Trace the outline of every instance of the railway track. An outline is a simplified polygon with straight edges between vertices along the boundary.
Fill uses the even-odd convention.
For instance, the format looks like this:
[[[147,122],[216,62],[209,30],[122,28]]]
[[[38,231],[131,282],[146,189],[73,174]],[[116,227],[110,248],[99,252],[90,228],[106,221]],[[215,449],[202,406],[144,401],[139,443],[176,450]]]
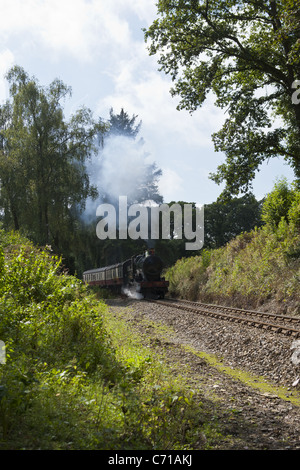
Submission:
[[[296,338],[300,337],[300,318],[277,314],[270,313],[224,306],[184,300],[165,299],[163,300],[151,300],[151,302],[178,309],[216,318],[238,323],[246,324],[255,327],[295,337]]]

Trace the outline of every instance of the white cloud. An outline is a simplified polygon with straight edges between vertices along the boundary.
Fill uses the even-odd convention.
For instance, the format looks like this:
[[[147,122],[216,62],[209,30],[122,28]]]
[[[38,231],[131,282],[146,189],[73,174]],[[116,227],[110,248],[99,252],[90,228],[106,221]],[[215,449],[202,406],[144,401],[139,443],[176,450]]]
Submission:
[[[161,182],[162,192],[166,200],[178,198],[173,194],[184,193],[187,177],[178,167],[173,165],[174,161],[181,161],[186,168],[196,168],[207,149],[212,149],[211,132],[218,129],[221,113],[212,105],[212,101],[208,100],[204,107],[191,116],[187,111],[176,111],[177,99],[172,98],[169,91],[172,84],[169,77],[158,71],[157,57],[150,57],[140,28],[149,26],[156,17],[156,0],[0,0],[1,21],[0,32],[0,39],[7,50],[0,51],[0,73],[4,74],[13,61],[24,67],[27,72],[48,83],[58,75],[73,88],[73,107],[77,108],[77,104],[87,104],[94,112],[95,116],[108,117],[108,111],[112,106],[117,113],[123,107],[130,115],[135,114],[143,121],[141,134],[144,138],[151,157],[164,170]],[[5,84],[0,81],[0,94],[5,93]],[[191,170],[192,177],[196,178],[195,171]]]
[[[183,185],[184,181],[173,169],[168,168],[164,168],[162,171],[162,175],[159,182],[158,186],[160,194],[163,194],[165,202],[169,202],[173,199],[175,194],[179,194],[183,189]]]
[[[130,42],[130,32],[128,22],[119,15],[112,6],[113,2],[101,0],[20,0],[0,0],[1,21],[0,36],[4,41],[9,37],[17,37],[23,34],[33,39],[36,44],[44,46],[57,54],[70,54],[80,60],[89,61],[96,57],[100,53],[115,46],[122,47]]]
[[[156,10],[155,1],[143,0],[69,0],[0,0],[0,12],[3,20],[0,29],[0,37],[22,38],[15,47],[27,48],[27,54],[32,54],[33,44],[40,54],[48,54],[50,59],[57,59],[71,56],[82,62],[101,63],[114,88],[112,93],[101,100],[98,107],[100,115],[112,106],[117,110],[121,107],[141,117],[146,127],[160,137],[164,134],[180,136],[191,144],[207,147],[211,146],[210,130],[219,118],[216,109],[208,101],[202,109],[191,116],[187,111],[177,112],[176,107],[178,100],[172,99],[169,92],[171,85],[169,77],[157,72],[157,58],[149,56],[142,34],[135,40],[129,25],[130,13],[138,17],[141,23],[150,23],[155,16]],[[18,48],[18,57],[22,56]]]
[[[0,52],[0,102],[1,104],[4,100],[8,98],[8,86],[6,81],[4,78],[4,76],[8,69],[13,65],[14,61],[14,56],[12,52],[8,49],[7,49],[2,52]]]
[[[115,0],[112,2],[115,11],[120,11],[122,8],[124,12],[130,10],[136,14],[141,21],[145,21],[149,24],[154,18],[157,12],[156,1],[154,0]]]
[[[174,139],[204,148],[212,148],[211,133],[219,129],[224,118],[223,112],[214,107],[212,98],[209,98],[202,108],[193,114],[183,110],[179,111],[176,109],[179,99],[170,97],[170,89],[172,85],[170,78],[157,72],[157,67],[153,58],[149,57],[143,44],[134,44],[132,55],[126,56],[125,60],[120,60],[111,76],[114,83],[114,90],[112,94],[100,99],[97,108],[98,114],[103,115],[103,111],[111,106],[117,111],[122,107],[131,114],[138,114],[143,121],[143,131],[147,130],[158,139]]]

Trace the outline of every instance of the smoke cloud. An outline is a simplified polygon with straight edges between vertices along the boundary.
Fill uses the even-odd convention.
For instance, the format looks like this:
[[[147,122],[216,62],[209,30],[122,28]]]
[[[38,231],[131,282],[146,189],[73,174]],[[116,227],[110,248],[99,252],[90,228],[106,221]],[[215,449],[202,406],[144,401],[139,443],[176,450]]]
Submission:
[[[141,139],[137,141],[125,136],[109,136],[105,141],[104,147],[99,147],[99,151],[93,155],[87,163],[87,170],[90,180],[90,184],[96,187],[99,195],[95,200],[88,198],[86,202],[86,206],[82,216],[85,221],[90,221],[95,220],[97,206],[103,203],[117,204],[120,196],[127,196],[129,204],[144,202],[143,195],[147,195],[145,189],[153,180],[153,175],[149,168],[154,164],[150,159],[149,153],[146,152],[144,141]]]

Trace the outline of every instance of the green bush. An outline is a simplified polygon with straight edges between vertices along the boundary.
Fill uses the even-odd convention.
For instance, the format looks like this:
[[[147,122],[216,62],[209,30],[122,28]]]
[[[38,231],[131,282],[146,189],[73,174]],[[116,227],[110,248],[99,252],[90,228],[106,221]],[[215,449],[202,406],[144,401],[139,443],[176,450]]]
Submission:
[[[248,301],[256,306],[271,298],[275,300],[285,302],[289,299],[299,299],[300,259],[300,191],[294,187],[290,188],[284,180],[275,185],[274,191],[269,194],[264,202],[263,209],[264,226],[241,234],[219,249],[209,250],[202,250],[201,255],[187,259],[180,260],[166,272],[166,277],[170,282],[170,291],[172,295],[187,298],[194,300],[198,299],[214,301],[234,300],[241,301],[246,306]]]
[[[42,400],[46,389],[49,398],[49,380],[56,385],[57,393],[61,393],[62,383],[71,388],[75,398],[74,383],[79,384],[86,374],[98,376],[106,380],[114,363],[114,353],[109,345],[109,340],[105,330],[101,313],[106,307],[87,293],[87,289],[79,280],[63,271],[60,259],[51,255],[49,249],[37,249],[28,241],[14,233],[10,235],[2,232],[0,236],[2,244],[0,255],[1,280],[0,285],[0,338],[6,344],[7,360],[5,365],[0,366],[0,381],[2,393],[0,405],[0,429],[5,437],[10,429],[32,408],[33,401],[38,409],[37,400]],[[85,393],[83,388],[77,387],[77,393]],[[51,396],[54,401],[51,405],[55,408],[55,393]]]
[[[122,333],[118,336],[119,323],[113,324],[107,306],[78,279],[65,273],[61,262],[48,248],[38,249],[18,234],[0,231],[0,338],[6,345],[6,364],[0,364],[0,449],[116,449],[173,448],[190,448],[197,432],[189,433],[188,429],[200,421],[197,417],[202,409],[194,404],[189,391],[184,390],[184,382],[176,383],[171,375],[167,373],[161,361],[154,358],[149,350],[142,348],[134,341],[132,332],[122,326]]]

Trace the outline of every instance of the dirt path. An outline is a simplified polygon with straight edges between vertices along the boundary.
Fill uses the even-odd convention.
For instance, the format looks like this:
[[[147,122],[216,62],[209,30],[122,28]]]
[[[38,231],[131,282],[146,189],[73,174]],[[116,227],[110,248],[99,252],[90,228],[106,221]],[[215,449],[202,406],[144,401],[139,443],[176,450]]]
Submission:
[[[185,376],[205,407],[208,422],[218,423],[219,434],[216,438],[213,449],[288,450],[300,450],[300,400],[299,385],[295,386],[300,371],[291,362],[291,345],[292,339],[279,337],[273,334],[213,320],[195,317],[191,314],[182,315],[175,309],[163,307],[143,301],[123,300],[107,301],[112,313],[125,319],[131,327],[141,333],[141,338],[157,352],[180,374]],[[199,436],[199,449],[203,444],[204,436]],[[262,384],[258,376],[263,376],[267,382]]]

